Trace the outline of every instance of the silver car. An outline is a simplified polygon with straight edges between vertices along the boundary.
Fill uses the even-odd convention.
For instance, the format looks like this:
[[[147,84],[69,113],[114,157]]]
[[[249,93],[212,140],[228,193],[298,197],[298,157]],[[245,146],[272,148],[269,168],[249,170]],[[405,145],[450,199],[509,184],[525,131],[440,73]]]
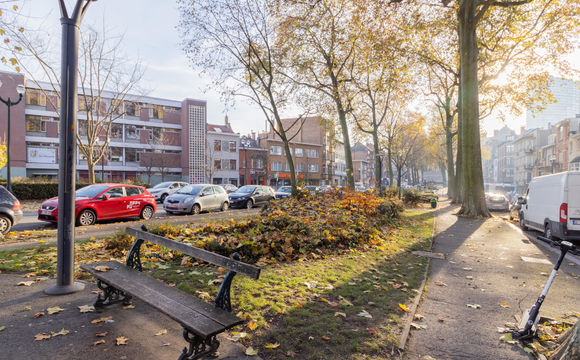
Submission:
[[[173,194],[168,196],[165,200],[163,204],[165,211],[169,214],[198,214],[202,211],[220,210],[225,212],[230,206],[228,195],[222,187],[218,185],[204,184],[194,184],[185,186]]]
[[[172,181],[174,182],[163,182],[156,185],[152,188],[147,189],[151,194],[155,196],[156,201],[158,201],[163,204],[167,196],[172,194],[189,184],[185,182],[178,182]]]

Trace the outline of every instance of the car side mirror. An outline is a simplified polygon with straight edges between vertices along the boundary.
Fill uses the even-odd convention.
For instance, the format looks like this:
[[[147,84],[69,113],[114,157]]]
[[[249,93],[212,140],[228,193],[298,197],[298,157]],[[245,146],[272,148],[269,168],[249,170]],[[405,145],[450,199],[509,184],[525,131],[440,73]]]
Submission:
[[[199,197],[203,197],[206,195],[204,193],[200,193],[199,196]]]
[[[522,197],[518,198],[517,203],[518,204],[523,205],[527,203],[525,198],[520,198]]]
[[[108,194],[106,194],[102,196],[102,200],[109,200],[111,196]]]

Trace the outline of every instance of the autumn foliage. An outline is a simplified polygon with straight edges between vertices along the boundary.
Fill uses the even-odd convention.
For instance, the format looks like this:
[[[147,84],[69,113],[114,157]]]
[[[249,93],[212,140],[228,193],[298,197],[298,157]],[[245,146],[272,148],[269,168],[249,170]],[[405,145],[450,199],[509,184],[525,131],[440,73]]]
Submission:
[[[393,218],[397,217],[402,208],[398,202],[392,199],[379,198],[371,194],[334,192],[320,196],[307,196],[299,199],[291,198],[273,202],[264,208],[261,213],[249,220],[241,221],[232,220],[228,223],[209,224],[201,227],[188,226],[178,227],[166,224],[156,226],[149,230],[160,235],[228,256],[237,251],[244,261],[253,263],[272,260],[287,261],[303,257],[317,257],[323,254],[354,248],[380,246],[388,239],[389,225]]]

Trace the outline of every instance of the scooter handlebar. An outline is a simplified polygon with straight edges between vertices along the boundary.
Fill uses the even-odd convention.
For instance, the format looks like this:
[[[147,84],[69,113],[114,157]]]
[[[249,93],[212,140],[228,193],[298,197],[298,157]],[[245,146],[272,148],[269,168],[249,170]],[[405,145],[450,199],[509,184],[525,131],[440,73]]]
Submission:
[[[554,246],[560,247],[562,249],[566,249],[566,251],[577,254],[577,249],[575,245],[567,241],[565,241],[557,242],[542,236],[537,236],[537,239],[548,243]]]

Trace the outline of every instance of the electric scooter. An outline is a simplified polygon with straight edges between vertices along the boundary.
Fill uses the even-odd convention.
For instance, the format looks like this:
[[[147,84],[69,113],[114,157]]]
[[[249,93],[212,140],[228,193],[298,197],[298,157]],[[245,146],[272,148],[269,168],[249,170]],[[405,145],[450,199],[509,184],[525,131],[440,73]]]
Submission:
[[[567,252],[576,252],[576,246],[567,241],[557,242],[538,235],[537,239],[549,243],[553,246],[557,246],[561,248],[561,253],[557,261],[539,298],[529,311],[526,311],[520,323],[520,328],[525,322],[525,326],[521,330],[512,332],[512,336],[514,340],[522,340],[532,338],[537,328],[537,324],[539,320],[538,314],[541,306],[555,277],[564,258]]]

